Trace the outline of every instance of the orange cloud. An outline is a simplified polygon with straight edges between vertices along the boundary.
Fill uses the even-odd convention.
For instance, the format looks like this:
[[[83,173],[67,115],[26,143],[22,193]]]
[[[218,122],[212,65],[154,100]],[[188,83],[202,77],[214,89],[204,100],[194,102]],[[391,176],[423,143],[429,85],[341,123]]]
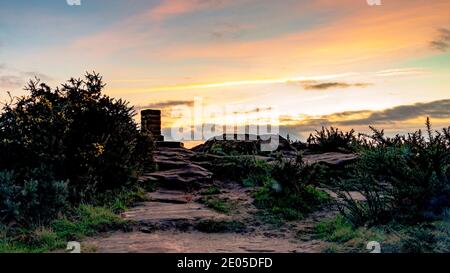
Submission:
[[[186,0],[174,0],[170,1],[166,0],[161,2],[161,4],[154,8],[149,11],[149,15],[152,19],[157,20],[162,20],[168,17],[185,13],[190,12],[194,10],[198,7],[196,1]]]
[[[151,9],[148,13],[151,19],[159,21],[175,16],[182,14],[193,12],[199,10],[220,8],[233,2],[229,0],[211,0],[207,1],[203,0],[163,0],[159,5]]]
[[[319,69],[345,66],[360,67],[369,63],[373,67],[413,56],[418,57],[430,53],[428,42],[434,34],[434,29],[438,26],[447,24],[448,20],[447,10],[450,10],[450,1],[438,1],[431,3],[423,1],[395,1],[395,3],[389,2],[380,7],[370,7],[358,9],[358,13],[352,13],[323,26],[305,31],[286,34],[268,39],[237,41],[181,44],[160,48],[152,57],[156,55],[166,60],[173,61],[179,61],[195,59],[231,62],[240,62],[244,70],[251,65],[253,74],[269,71],[275,76],[283,70],[293,71]],[[337,1],[320,1],[324,4]],[[206,69],[206,73],[211,74],[211,69]],[[239,70],[236,74],[242,74]]]

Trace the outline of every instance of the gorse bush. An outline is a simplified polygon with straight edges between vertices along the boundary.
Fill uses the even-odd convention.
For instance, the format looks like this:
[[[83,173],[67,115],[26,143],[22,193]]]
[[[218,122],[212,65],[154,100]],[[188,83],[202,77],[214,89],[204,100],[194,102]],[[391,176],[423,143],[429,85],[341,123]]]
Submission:
[[[99,74],[87,74],[84,79],[71,79],[60,88],[52,89],[45,84],[38,81],[30,81],[26,88],[30,96],[19,97],[4,105],[0,118],[0,196],[4,197],[0,203],[0,213],[3,218],[22,222],[26,219],[54,217],[64,201],[73,204],[81,202],[91,203],[98,194],[134,185],[140,172],[145,168],[145,164],[150,155],[152,144],[150,137],[141,134],[133,119],[134,111],[125,101],[113,99],[100,93],[105,86]]]
[[[328,195],[324,192],[317,189],[319,182],[323,180],[323,166],[317,164],[309,165],[305,164],[301,157],[294,159],[284,159],[280,157],[275,161],[271,162],[267,162],[254,156],[237,156],[235,157],[226,157],[215,162],[213,171],[216,177],[220,179],[226,179],[238,182],[247,187],[255,187],[254,197],[255,205],[264,210],[266,214],[289,220],[298,219],[327,203],[329,199]]]
[[[272,167],[266,162],[258,159],[254,156],[229,156],[221,159],[217,159],[214,163],[212,169],[214,174],[216,178],[238,181],[242,183],[245,186],[260,186],[264,184],[270,177],[270,171]]]
[[[300,157],[294,160],[279,159],[272,167],[270,171],[270,179],[266,179],[264,186],[259,189],[254,196],[256,205],[262,208],[269,209],[274,213],[279,215],[285,219],[290,220],[298,219],[327,203],[329,196],[324,192],[317,189],[320,179],[322,173],[320,165],[306,165]]]
[[[4,171],[0,172],[0,216],[1,222],[5,222],[16,221],[27,224],[44,222],[51,217],[56,215],[67,208],[67,202],[68,192],[67,181],[56,180],[51,173],[43,167],[31,170],[29,177],[22,180],[18,180],[18,176],[12,171]]]
[[[342,213],[356,224],[383,224],[393,221],[412,224],[439,216],[445,208],[450,205],[450,170],[449,129],[445,129],[441,132],[432,132],[430,124],[428,119],[427,124],[427,137],[420,131],[404,136],[397,136],[393,138],[384,137],[384,132],[373,129],[374,133],[365,143],[365,147],[356,164],[353,172],[348,179],[341,181],[340,191],[339,195],[342,199],[340,206]],[[349,188],[353,188],[365,197],[366,201],[359,201],[352,198],[347,192]]]
[[[355,131],[344,132],[336,128],[332,127],[328,128],[322,127],[321,131],[317,131],[313,134],[311,134],[307,140],[308,145],[307,147],[311,150],[317,152],[350,152],[355,151],[359,144],[359,139],[355,135]]]

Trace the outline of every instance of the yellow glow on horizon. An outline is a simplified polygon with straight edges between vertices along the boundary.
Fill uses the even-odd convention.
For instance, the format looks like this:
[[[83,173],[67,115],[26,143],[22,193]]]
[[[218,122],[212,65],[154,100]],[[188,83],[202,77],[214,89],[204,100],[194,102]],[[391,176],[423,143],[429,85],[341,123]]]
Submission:
[[[304,76],[294,77],[278,78],[266,79],[244,80],[232,81],[213,83],[186,84],[175,85],[171,85],[137,89],[126,93],[130,94],[145,93],[151,92],[170,91],[188,90],[195,89],[206,89],[226,87],[232,87],[248,85],[254,85],[271,84],[284,83],[304,81],[313,81],[328,80],[353,76],[358,75],[358,73],[352,72],[347,73],[333,74],[329,75],[315,76]],[[124,80],[124,82],[138,82],[141,80]]]

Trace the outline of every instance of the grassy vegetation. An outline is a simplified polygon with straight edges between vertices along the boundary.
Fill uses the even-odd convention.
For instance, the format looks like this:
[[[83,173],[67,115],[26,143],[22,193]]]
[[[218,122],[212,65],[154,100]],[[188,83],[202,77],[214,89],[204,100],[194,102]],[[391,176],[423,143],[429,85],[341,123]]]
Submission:
[[[111,211],[113,210],[103,207],[94,207],[87,205],[81,205],[68,215],[67,215],[53,221],[48,225],[44,226],[39,226],[27,228],[10,228],[3,226],[0,227],[0,253],[24,253],[34,252],[36,253],[53,251],[59,249],[64,249],[68,241],[77,241],[81,240],[87,236],[91,236],[99,232],[109,230],[120,229],[126,227],[126,222]]]
[[[367,243],[371,241],[380,242],[382,253],[448,253],[450,250],[450,218],[425,224],[420,224],[413,226],[392,223],[388,225],[383,225],[368,227],[359,227],[354,225],[342,216],[340,215],[335,218],[324,220],[317,224],[314,229],[316,237],[328,242],[323,252],[335,252],[339,253],[350,252],[362,253],[371,251],[366,249]]]
[[[122,227],[126,224],[120,217],[113,213],[110,209],[102,207],[94,207],[85,205],[81,205],[74,211],[73,215],[63,217],[54,221],[50,225],[52,229],[58,236],[58,237],[70,240],[79,240],[87,236],[93,235],[98,232],[117,229]]]
[[[86,75],[84,80],[74,79],[54,90],[38,81],[31,81],[26,88],[31,94],[4,105],[0,117],[0,252],[45,252],[64,247],[67,240],[79,240],[105,230],[125,228],[126,224],[115,214],[124,210],[135,201],[145,200],[144,190],[137,180],[140,173],[150,167],[153,144],[150,136],[140,131],[133,119],[134,111],[124,101],[112,99],[100,93],[105,85],[96,73]],[[296,160],[281,158],[270,163],[254,155],[258,148],[254,142],[213,142],[210,153],[219,155],[211,165],[215,177],[223,181],[238,181],[243,186],[252,188],[255,205],[259,208],[261,218],[276,224],[299,219],[329,204],[332,199],[319,187],[325,184],[337,188],[340,217],[319,223],[315,228],[316,236],[330,243],[326,251],[345,252],[362,252],[368,241],[380,241],[384,250],[388,252],[450,252],[450,127],[434,132],[428,119],[426,133],[419,131],[403,136],[386,137],[383,131],[373,129],[373,135],[356,135],[354,131],[344,132],[334,128],[324,128],[309,137],[307,144],[298,143],[297,147],[314,152],[331,152],[358,153],[358,159],[350,166],[334,169],[317,164],[307,165],[299,155]],[[237,206],[233,201],[219,198],[220,189],[215,185],[202,192],[201,202],[218,212],[229,213]],[[240,232],[245,230],[243,223],[231,221],[202,221],[196,227],[203,232]],[[357,191],[365,200],[354,199],[349,191]],[[155,186],[147,183],[147,191]]]
[[[265,160],[261,160],[254,156],[228,156],[221,159],[217,159],[213,166],[213,170],[214,176],[218,179],[224,180],[239,181],[243,185],[247,187],[251,187],[264,185],[270,177],[270,173],[271,167]]]
[[[200,199],[200,202],[204,204],[208,207],[212,209],[221,213],[229,214],[237,205],[234,201],[211,196],[207,196]]]
[[[211,186],[205,190],[200,193],[203,195],[213,195],[220,194],[221,192],[220,188],[218,186],[214,185]]]
[[[125,224],[114,214],[122,211],[133,202],[143,198],[143,191],[137,180],[140,173],[151,166],[153,143],[150,135],[140,131],[133,118],[134,110],[125,101],[113,99],[101,93],[105,86],[100,75],[88,72],[83,79],[72,79],[58,88],[53,89],[37,80],[30,81],[26,87],[29,95],[12,99],[3,105],[0,118],[0,252],[45,252],[64,247],[67,240],[78,240],[103,230],[119,228]]]
[[[34,225],[27,227],[14,226],[8,227],[4,225],[0,225],[0,253],[21,252],[48,252],[65,248],[68,241],[79,241],[88,236],[92,236],[101,232],[113,230],[126,229],[129,224],[118,215],[132,204],[145,198],[143,188],[136,187],[134,190],[125,190],[107,193],[98,196],[96,203],[105,205],[92,205],[82,204],[75,208],[71,209],[45,225]]]
[[[326,205],[330,200],[329,195],[318,189],[321,172],[317,165],[306,165],[299,156],[298,160],[291,160],[281,159],[271,166],[269,176],[265,179],[265,183],[255,191],[254,196],[256,206],[273,214],[279,216],[283,219],[290,220],[302,219],[305,215]]]
[[[111,211],[115,213],[119,213],[125,211],[129,207],[135,203],[147,200],[146,194],[149,190],[147,185],[150,183],[145,183],[146,185],[139,185],[132,188],[118,190],[106,192],[98,195],[93,205],[102,206],[107,206]]]
[[[347,219],[339,215],[336,218],[324,220],[316,225],[314,230],[317,237],[326,241],[330,242],[323,252],[367,252],[365,248],[368,242],[372,241],[383,242],[386,240],[386,236],[382,230],[376,228],[356,227],[351,224]]]
[[[315,227],[316,236],[329,242],[326,252],[369,252],[365,249],[367,242],[374,240],[381,243],[383,252],[450,252],[450,235],[448,211],[450,204],[450,127],[437,131],[432,130],[429,119],[427,118],[425,134],[421,130],[402,136],[386,137],[383,131],[372,128],[373,134],[355,136],[353,131],[346,133],[333,128],[319,131],[312,135],[304,149],[320,152],[332,151],[349,152],[357,152],[359,156],[354,164],[336,169],[325,169],[325,179],[320,179],[322,183],[338,191],[337,205],[341,213],[337,218],[323,221]],[[350,191],[354,191],[364,196],[362,200],[354,198]]]
[[[264,211],[262,219],[265,219],[270,222],[278,222],[278,218],[286,220],[292,220],[301,219],[307,214],[326,205],[330,200],[327,194],[317,188],[323,175],[322,168],[320,165],[307,165],[302,161],[301,157],[295,160],[289,160],[281,158],[274,162],[269,163],[254,156],[243,156],[239,157],[227,157],[220,162],[216,162],[214,172],[218,179],[227,179],[240,182],[245,187],[250,187],[254,188],[253,196],[255,201],[255,205]],[[227,204],[216,200],[208,202],[214,208],[228,210]]]
[[[341,178],[339,196],[343,202],[339,203],[341,212],[356,225],[374,225],[387,224],[394,221],[404,224],[414,224],[442,218],[442,214],[450,205],[450,137],[449,130],[445,129],[441,132],[432,132],[430,123],[427,121],[428,132],[426,138],[420,131],[404,136],[397,136],[393,138],[384,137],[383,131],[374,130],[374,134],[369,136],[369,140],[361,150],[360,156],[354,167],[354,171],[347,180]],[[364,201],[354,199],[348,193],[350,187],[364,195]]]

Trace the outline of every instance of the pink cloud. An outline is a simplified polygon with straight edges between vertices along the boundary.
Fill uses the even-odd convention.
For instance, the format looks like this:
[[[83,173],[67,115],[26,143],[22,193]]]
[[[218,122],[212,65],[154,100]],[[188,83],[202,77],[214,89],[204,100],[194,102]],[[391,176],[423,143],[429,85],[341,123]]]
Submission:
[[[233,3],[233,1],[227,0],[163,0],[159,5],[149,11],[149,15],[152,20],[160,21],[171,17],[183,14],[189,13],[200,10],[214,9],[221,8],[229,4]]]
[[[155,20],[162,20],[168,17],[169,17],[193,11],[197,8],[196,1],[192,1],[188,0],[182,1],[174,0],[176,1],[169,1],[165,0],[161,4],[154,8],[149,11],[150,18],[154,19]]]

